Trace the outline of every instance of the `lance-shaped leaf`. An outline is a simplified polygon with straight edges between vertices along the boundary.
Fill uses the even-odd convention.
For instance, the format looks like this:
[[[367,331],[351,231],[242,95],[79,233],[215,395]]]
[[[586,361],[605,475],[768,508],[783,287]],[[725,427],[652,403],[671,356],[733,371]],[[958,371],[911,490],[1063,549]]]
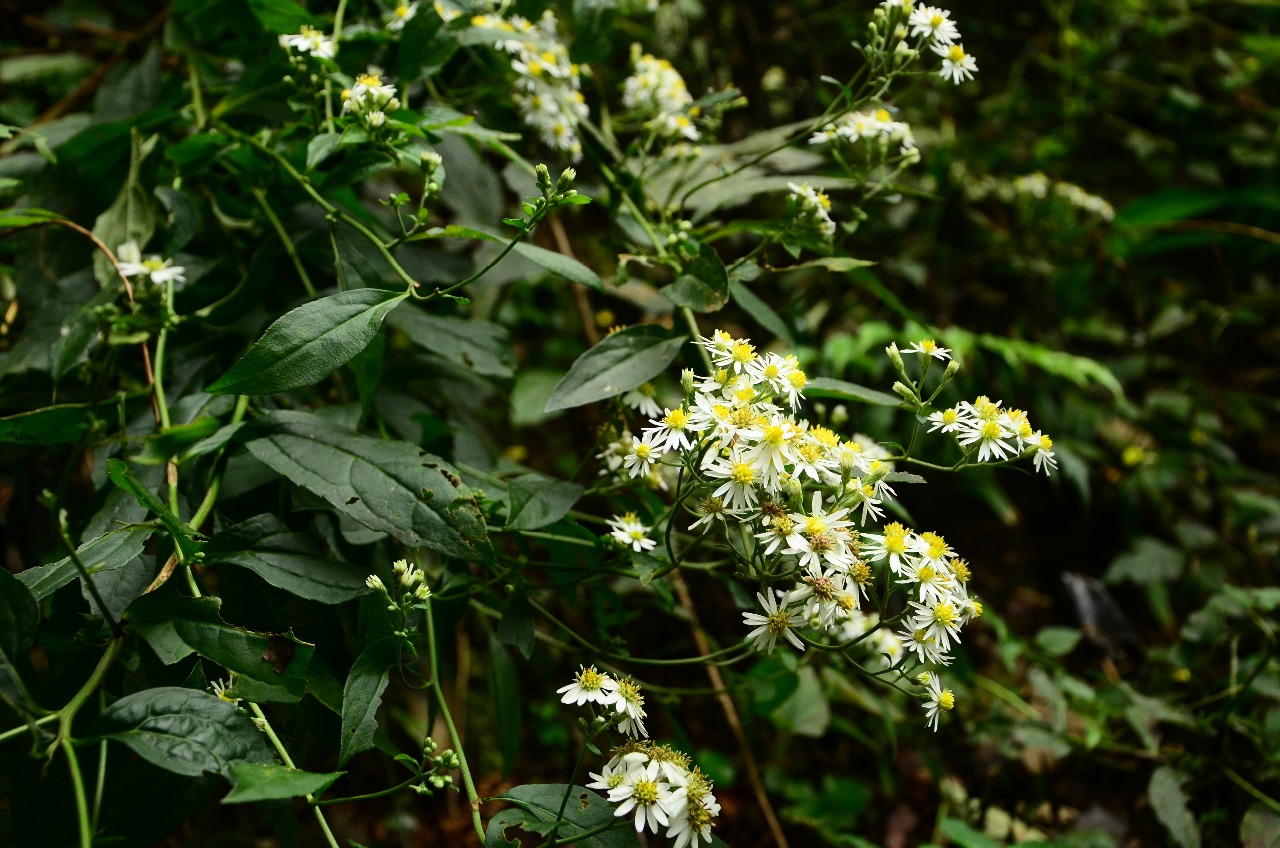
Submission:
[[[493,556],[482,515],[471,494],[455,470],[444,461],[405,441],[386,441],[352,433],[315,416],[295,411],[276,411],[255,422],[257,436],[250,439],[246,445],[255,458],[371,529],[389,533],[410,548],[424,547],[455,558],[487,561]]]
[[[855,401],[880,406],[901,406],[903,402],[898,396],[844,381],[827,378],[816,378],[809,381],[804,390],[807,396],[835,398],[840,400]]]
[[[198,776],[205,772],[217,772],[231,779],[233,766],[242,762],[268,763],[275,759],[265,739],[248,715],[232,704],[204,691],[175,687],[156,687],[128,695],[103,710],[90,729],[95,739],[114,739],[123,743],[144,759],[168,771],[187,776]]]
[[[342,705],[342,726],[338,764],[343,765],[355,754],[373,747],[377,725],[376,714],[389,681],[389,669],[396,662],[402,639],[393,636],[384,638],[368,646],[354,662],[344,687]]]
[[[311,385],[323,379],[366,347],[376,334],[387,314],[408,296],[408,292],[366,288],[342,292],[312,301],[294,309],[277,319],[241,360],[205,390],[211,393],[259,395],[280,392]]]
[[[155,527],[136,525],[109,532],[78,547],[76,552],[90,575],[105,570],[109,571],[123,568],[140,556],[147,541],[155,531]],[[20,572],[17,577],[38,601],[77,579],[79,572],[69,556],[59,561]]]
[[[314,773],[272,763],[238,762],[231,766],[229,778],[233,784],[233,790],[221,800],[224,804],[253,802],[289,798],[322,792],[346,772]]]
[[[651,379],[666,369],[679,353],[686,340],[683,336],[673,336],[658,327],[647,325],[637,325],[612,334],[584,353],[554,388],[545,408],[548,413],[580,406],[611,397],[634,388]]]
[[[506,526],[508,530],[534,530],[554,523],[563,518],[582,495],[583,487],[577,484],[561,481],[531,472],[511,478],[508,482],[508,518]]]
[[[228,528],[215,535],[205,550],[205,561],[209,564],[230,564],[247,568],[262,577],[267,583],[301,597],[329,604],[341,603],[367,591],[365,572],[352,564],[324,557],[315,542],[308,534],[291,531],[272,515],[263,514]]]
[[[94,421],[91,404],[64,404],[0,418],[0,442],[29,445],[40,445],[74,443],[92,428]]]
[[[184,559],[191,560],[198,555],[202,543],[196,539],[192,529],[176,515],[146,486],[133,475],[125,461],[113,458],[107,460],[106,466],[109,479],[119,488],[133,495],[141,506],[155,513],[165,527],[170,533],[176,545],[182,550]]]

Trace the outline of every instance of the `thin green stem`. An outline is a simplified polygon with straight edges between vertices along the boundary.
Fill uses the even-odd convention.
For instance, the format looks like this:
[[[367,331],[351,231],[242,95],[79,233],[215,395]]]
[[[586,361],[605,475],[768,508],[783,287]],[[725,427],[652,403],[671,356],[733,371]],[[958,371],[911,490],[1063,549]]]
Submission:
[[[286,767],[293,769],[297,768],[286,749],[258,704],[252,702],[248,702],[251,711],[257,720],[257,724],[270,741]],[[314,794],[308,793],[305,797],[308,804],[312,806],[313,812],[330,848],[341,848],[330,828],[321,809],[316,804]]]
[[[589,838],[612,830],[621,826],[624,822],[614,818],[601,824],[594,828],[584,831],[579,834],[558,839],[553,842],[548,843],[549,848],[556,846],[563,846],[575,844],[581,844]]]
[[[564,812],[572,795],[575,782],[588,750],[587,743],[592,742],[589,737],[584,744],[572,771],[557,815],[555,824],[545,844],[547,846],[553,846],[557,844],[557,838],[561,821],[563,820]],[[582,836],[574,837],[580,840]]]
[[[1280,813],[1280,803],[1255,787],[1230,767],[1224,767],[1224,773],[1228,778],[1248,794],[1271,809],[1273,812]]]
[[[308,296],[313,297],[317,296],[317,291],[302,263],[296,248],[280,220],[274,212],[267,200],[265,193],[259,187],[252,187],[252,192],[283,245],[303,284]]]
[[[91,829],[97,833],[106,779],[108,756],[108,743],[105,738],[99,743],[97,771],[91,818]],[[99,690],[99,711],[105,708],[105,693]]]
[[[480,844],[485,842],[484,830],[479,811],[480,800],[473,781],[459,735],[439,681],[438,656],[431,601],[429,598],[424,604],[428,639],[430,674],[433,693],[439,705],[454,747],[459,759],[460,768],[471,811],[473,825]]]
[[[64,544],[75,567],[97,606],[99,611],[114,634],[119,632],[119,625],[104,601],[94,581],[92,576],[79,554],[67,531],[65,511],[61,511],[58,518],[60,535]]]
[[[81,848],[92,848],[92,839],[93,833],[83,780],[74,748],[69,738],[62,738],[60,746],[67,759],[75,798],[79,835],[79,841]]]
[[[0,743],[30,731],[36,727],[58,720],[59,714],[55,712],[37,719],[25,725],[11,729],[0,734]]]
[[[545,217],[551,206],[541,199],[525,227],[512,238],[494,259],[483,268],[459,282],[444,289],[438,289],[431,294],[419,297],[415,291],[414,296],[421,300],[428,300],[436,297],[448,295],[482,277],[506,257],[522,239],[531,232],[534,225]]]
[[[317,799],[312,803],[316,806],[329,806],[338,804],[356,802],[384,797],[395,793],[416,782],[422,780],[422,775],[416,774],[389,788],[366,794],[330,799]]]

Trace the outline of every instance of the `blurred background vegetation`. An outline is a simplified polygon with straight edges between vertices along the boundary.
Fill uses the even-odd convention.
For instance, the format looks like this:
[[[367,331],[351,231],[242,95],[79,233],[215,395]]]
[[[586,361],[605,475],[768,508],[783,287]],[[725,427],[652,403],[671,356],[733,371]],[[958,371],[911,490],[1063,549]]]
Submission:
[[[769,274],[753,290],[777,311],[808,372],[884,388],[893,380],[883,346],[932,335],[965,360],[956,396],[991,395],[1030,413],[1054,438],[1063,472],[1053,479],[978,470],[930,480],[928,496],[905,493],[904,506],[973,561],[987,609],[954,676],[963,705],[936,736],[919,728],[912,705],[859,682],[794,674],[794,659],[770,659],[728,681],[743,694],[748,737],[793,845],[904,846],[943,841],[969,848],[1037,841],[1084,846],[1279,844],[1280,663],[1275,659],[1280,528],[1280,352],[1280,5],[1262,0],[1044,0],[1026,5],[973,0],[954,7],[981,73],[962,87],[914,84],[899,89],[893,103],[914,127],[924,159],[842,240],[846,252],[876,264],[844,275],[808,270]],[[650,23],[621,17],[608,0],[584,0],[559,10],[576,32],[575,57],[596,63],[597,84],[609,91],[627,72],[603,57],[625,57],[632,39],[675,61],[693,92],[736,85],[747,105],[725,116],[725,142],[818,114],[832,92],[819,79],[848,76],[871,3],[664,1]],[[149,109],[180,92],[179,63],[159,39],[190,39],[209,51],[223,34],[208,18],[212,4],[181,0],[168,11],[143,2],[29,4],[4,0],[5,34],[0,40],[0,123],[35,126],[54,149],[94,125],[130,117],[145,128]],[[564,287],[504,287],[500,276],[476,292],[476,312],[509,327],[518,359],[515,378],[469,412],[490,421],[495,443],[452,450],[508,457],[567,477],[594,441],[597,419],[546,419],[540,401],[592,334],[611,324],[663,319],[650,287],[635,281],[582,307]],[[564,780],[572,763],[569,722],[552,696],[577,658],[521,669],[527,731],[516,773],[503,776],[484,702],[483,662],[470,663],[465,632],[451,666],[462,698],[475,677],[477,707],[467,726],[485,795],[516,782]],[[713,698],[667,698],[655,707],[714,778],[725,810],[718,833],[735,848],[769,844],[734,741]],[[9,568],[41,560],[37,494],[61,469],[9,451],[0,470],[0,518]],[[468,822],[458,799],[404,799],[340,825],[350,833],[417,829],[403,844],[459,844]],[[245,844],[279,825],[198,802],[169,812],[189,820],[167,844]],[[496,218],[510,196],[482,159],[449,161],[454,215]],[[127,165],[127,143],[77,151],[85,177],[60,186],[87,209],[107,206]],[[604,275],[617,270],[620,235],[594,205],[574,221],[573,250]],[[0,157],[0,202],[37,163],[39,153],[10,141]],[[1076,185],[1114,206],[1113,220],[1083,211],[1053,190],[1056,182]],[[19,809],[32,790],[0,776],[13,833],[29,828]],[[825,416],[851,415],[854,430],[889,432],[880,412],[827,405]],[[730,306],[721,325],[762,341],[778,333]],[[30,382],[4,381],[3,415],[35,405]],[[629,622],[626,596],[588,614],[602,627]],[[706,685],[693,671],[652,676],[670,687]],[[503,125],[504,103],[480,103],[484,125]],[[394,712],[406,725],[422,719],[406,692]],[[578,188],[595,197],[599,178],[585,165]],[[447,66],[459,85],[477,69]],[[1042,198],[1024,178],[1044,174]],[[0,351],[14,346],[6,317]],[[735,619],[729,605],[703,615]],[[185,21],[165,35],[169,13]],[[232,19],[237,0],[217,4]]]

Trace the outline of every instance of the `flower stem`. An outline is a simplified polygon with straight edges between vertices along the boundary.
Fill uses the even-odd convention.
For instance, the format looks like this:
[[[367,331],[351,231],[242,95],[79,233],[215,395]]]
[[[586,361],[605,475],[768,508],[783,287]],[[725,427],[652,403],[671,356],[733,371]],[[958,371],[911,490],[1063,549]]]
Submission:
[[[286,766],[292,770],[296,767],[288,752],[258,704],[249,701],[250,709],[257,720],[257,724],[268,738]],[[322,811],[316,803],[313,794],[308,793],[305,797],[308,804],[312,807],[314,814],[330,848],[341,848],[329,826]]]
[[[479,813],[480,800],[473,781],[455,724],[439,682],[438,658],[431,599],[424,603],[425,608],[431,683],[431,688],[439,706],[459,761],[460,769],[470,806],[473,825],[480,844],[485,842],[484,830]]]
[[[317,292],[310,278],[301,261],[295,246],[281,222],[267,201],[265,193],[259,187],[253,187],[251,190],[267,218],[280,239],[302,282],[308,296],[315,297]]]
[[[67,759],[75,798],[79,835],[79,841],[81,848],[92,848],[93,831],[91,825],[85,789],[75,750],[69,738],[63,738],[59,744]]]

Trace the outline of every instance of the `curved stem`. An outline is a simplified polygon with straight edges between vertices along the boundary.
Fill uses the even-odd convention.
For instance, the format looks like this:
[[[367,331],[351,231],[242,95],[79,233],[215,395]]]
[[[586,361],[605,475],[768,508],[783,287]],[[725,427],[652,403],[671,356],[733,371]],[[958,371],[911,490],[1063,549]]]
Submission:
[[[75,798],[79,835],[79,841],[81,848],[92,848],[92,839],[93,833],[84,785],[76,753],[70,739],[65,738],[61,740],[60,746],[67,759]]]
[[[283,245],[303,284],[308,296],[315,297],[317,292],[301,260],[296,248],[284,227],[267,200],[265,193],[259,188],[254,186],[251,191]]]

